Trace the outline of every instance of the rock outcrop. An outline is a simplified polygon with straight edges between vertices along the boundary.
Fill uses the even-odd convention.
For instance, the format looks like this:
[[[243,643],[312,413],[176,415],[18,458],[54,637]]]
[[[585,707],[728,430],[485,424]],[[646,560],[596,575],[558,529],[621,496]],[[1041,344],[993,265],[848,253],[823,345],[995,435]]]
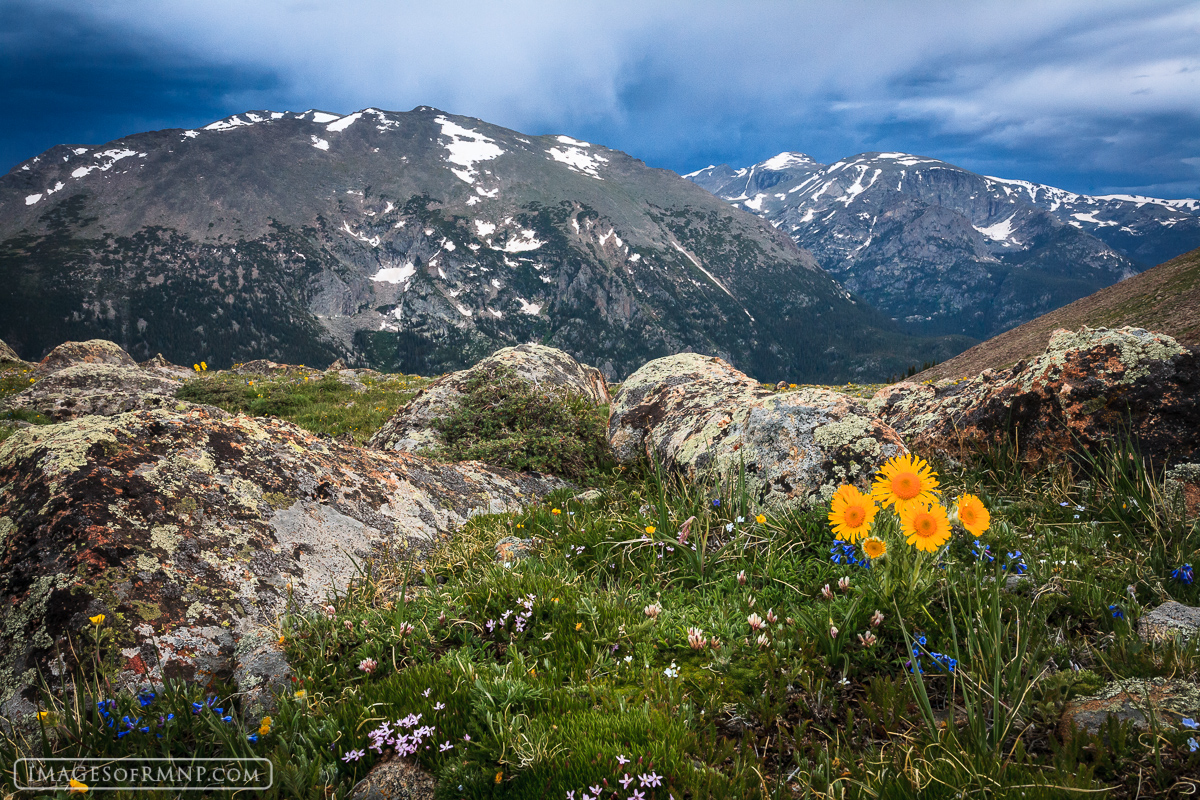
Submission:
[[[131,368],[139,367],[135,360],[119,346],[111,341],[100,339],[95,339],[81,342],[68,341],[54,348],[37,364],[37,372],[42,375],[48,374],[77,364],[101,364]]]
[[[780,393],[767,389],[718,358],[686,353],[650,361],[626,380],[614,400],[610,416],[609,441],[618,460],[626,464],[647,456],[691,478],[728,479],[744,465],[748,488],[764,504],[780,507],[798,506],[814,499],[827,499],[840,484],[849,482],[866,489],[874,472],[887,458],[908,452],[896,432],[869,413],[863,402],[823,388]]]
[[[275,419],[234,416],[209,407],[176,402],[171,408],[81,418],[66,423],[22,429],[0,444],[0,705],[9,712],[24,712],[39,670],[50,681],[64,680],[71,662],[54,662],[55,655],[76,653],[91,616],[105,614],[105,657],[116,657],[122,686],[169,677],[205,681],[214,676],[236,677],[247,690],[276,680],[286,663],[272,645],[271,626],[283,611],[320,604],[334,585],[344,587],[355,575],[363,558],[407,548],[424,548],[477,513],[513,510],[564,484],[551,479],[488,468],[473,462],[442,466],[414,456],[346,446]]]
[[[1061,453],[1094,447],[1127,431],[1153,464],[1166,466],[1200,460],[1200,355],[1179,345],[1173,338],[1133,328],[1083,330],[1054,332],[1044,355],[1003,372],[988,370],[968,381],[944,381],[932,385],[901,383],[881,389],[869,406],[901,434],[912,449],[955,456],[1008,442],[1015,444],[1024,461],[1036,465],[1061,457]]]
[[[0,364],[12,362],[20,362],[21,360],[14,350],[2,340],[0,340]]]
[[[369,447],[410,452],[438,446],[440,442],[439,433],[431,426],[434,420],[451,412],[458,403],[468,382],[477,375],[488,374],[498,366],[508,367],[521,379],[547,394],[574,393],[583,396],[598,406],[608,404],[611,400],[605,379],[599,370],[582,364],[563,351],[537,344],[524,344],[502,349],[468,369],[446,375],[425,388],[377,431],[367,443]]]
[[[174,403],[174,398],[182,384],[181,379],[134,367],[116,366],[111,364],[83,362],[70,365],[46,375],[23,391],[7,399],[4,405],[10,408],[36,411],[55,421],[63,421],[89,415],[109,416],[135,410],[158,408]]]

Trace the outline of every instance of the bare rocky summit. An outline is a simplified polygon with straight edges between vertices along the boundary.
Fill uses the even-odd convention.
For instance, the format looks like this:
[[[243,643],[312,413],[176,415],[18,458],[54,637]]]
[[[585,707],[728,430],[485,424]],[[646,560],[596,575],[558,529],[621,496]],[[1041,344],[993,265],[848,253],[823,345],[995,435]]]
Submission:
[[[436,448],[441,442],[439,433],[433,426],[434,420],[451,412],[458,404],[469,381],[500,366],[510,368],[517,377],[544,395],[571,393],[584,397],[596,406],[608,404],[611,399],[603,374],[596,368],[581,364],[564,351],[537,344],[523,344],[518,346],[501,349],[468,369],[446,375],[424,389],[376,432],[368,442],[368,446],[389,450],[412,452],[428,448]]]
[[[70,678],[72,646],[93,615],[104,614],[123,686],[170,677],[204,681],[212,677],[236,677],[245,692],[279,683],[287,665],[274,646],[271,627],[283,611],[321,604],[334,586],[346,587],[363,559],[404,550],[422,551],[478,513],[500,513],[535,501],[562,482],[468,462],[447,466],[406,454],[358,448],[315,436],[281,420],[230,415],[209,407],[176,402],[168,408],[80,418],[58,424],[20,429],[0,446],[0,708],[25,712],[39,673],[52,683]]]
[[[20,362],[21,360],[17,354],[2,340],[0,340],[0,363]]]
[[[908,452],[897,433],[869,412],[864,403],[833,391],[810,388],[781,394],[764,388],[753,379],[717,358],[688,353],[654,360],[631,375],[615,398],[610,415],[609,440],[617,459],[625,464],[646,456],[691,478],[728,479],[743,467],[750,492],[765,505],[789,508],[828,498],[840,484],[849,482],[866,489],[872,474],[887,458]]]

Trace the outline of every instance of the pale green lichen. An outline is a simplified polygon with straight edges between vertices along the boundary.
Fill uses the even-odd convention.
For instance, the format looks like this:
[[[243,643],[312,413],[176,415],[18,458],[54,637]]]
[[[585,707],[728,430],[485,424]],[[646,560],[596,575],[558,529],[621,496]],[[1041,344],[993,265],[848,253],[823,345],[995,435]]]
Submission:
[[[23,429],[0,444],[0,463],[14,463],[20,460],[32,458],[43,450],[45,455],[39,465],[47,477],[54,478],[82,468],[88,462],[87,453],[94,446],[98,444],[108,452],[114,453],[120,448],[112,433],[114,419],[118,420],[127,415],[119,415],[115,418],[88,416],[55,425],[37,426]]]
[[[152,546],[158,548],[165,550],[168,554],[173,554],[179,545],[180,541],[180,537],[178,533],[179,527],[170,523],[169,525],[156,526],[152,528],[150,538]]]
[[[1187,352],[1172,338],[1162,334],[1155,334],[1143,329],[1127,327],[1116,329],[1090,329],[1086,327],[1076,332],[1065,331],[1052,336],[1045,354],[1034,366],[1049,366],[1061,363],[1067,352],[1111,345],[1117,348],[1119,361],[1127,368],[1119,380],[1118,384],[1131,384],[1148,375],[1150,362],[1164,361]],[[1039,368],[1030,372],[1042,372]]]
[[[9,517],[5,516],[6,517],[0,517],[0,547],[2,547],[6,538],[15,528],[15,523]]]
[[[814,438],[826,451],[834,452],[848,447],[854,453],[877,456],[881,453],[880,444],[871,433],[871,419],[854,414],[848,414],[842,419],[816,428],[813,434]]]
[[[143,554],[138,556],[137,561],[137,569],[141,572],[155,572],[160,566],[158,559],[148,555]]]

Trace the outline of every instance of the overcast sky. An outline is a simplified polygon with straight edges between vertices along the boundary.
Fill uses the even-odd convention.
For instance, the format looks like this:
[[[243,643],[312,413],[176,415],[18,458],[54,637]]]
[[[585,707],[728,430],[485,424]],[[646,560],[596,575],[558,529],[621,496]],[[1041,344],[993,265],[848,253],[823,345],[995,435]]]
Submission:
[[[1200,3],[1172,1],[941,2],[655,2],[651,0],[573,0],[410,3],[388,0],[0,0],[0,109],[0,171],[59,143],[97,144],[142,130],[197,126],[249,109],[352,111],[371,106],[397,111],[425,104],[531,133],[563,133],[626,151],[652,165],[687,172],[716,162],[744,166],[785,150],[804,152],[826,163],[867,150],[902,151],[939,158],[985,174],[1027,179],[1088,193],[1130,192],[1166,197],[1200,197]]]

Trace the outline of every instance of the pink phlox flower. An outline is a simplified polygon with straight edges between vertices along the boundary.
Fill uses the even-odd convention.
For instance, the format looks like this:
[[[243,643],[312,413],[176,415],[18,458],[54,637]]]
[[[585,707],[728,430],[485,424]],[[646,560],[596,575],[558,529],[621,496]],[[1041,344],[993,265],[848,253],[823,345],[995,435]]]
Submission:
[[[439,710],[443,710],[445,707],[444,703],[443,703],[439,701],[435,704],[434,709],[435,711]]]
[[[445,752],[454,748],[453,743],[452,745],[448,739],[444,744],[439,745],[439,752]]]
[[[645,796],[644,793],[638,790],[634,790],[633,794],[631,794],[628,800],[645,800]]]
[[[619,764],[619,765],[623,766],[628,763],[630,763],[630,759],[625,758],[623,755],[618,755],[617,759]]]
[[[618,782],[622,785],[623,789],[628,789],[630,784],[636,780],[627,773],[625,773],[623,778],[619,779]]]
[[[661,785],[661,776],[658,776],[654,771],[649,774],[639,774],[639,779],[642,787],[656,787]]]
[[[427,698],[430,696],[431,692],[431,688],[428,688],[422,692],[423,696]]]

